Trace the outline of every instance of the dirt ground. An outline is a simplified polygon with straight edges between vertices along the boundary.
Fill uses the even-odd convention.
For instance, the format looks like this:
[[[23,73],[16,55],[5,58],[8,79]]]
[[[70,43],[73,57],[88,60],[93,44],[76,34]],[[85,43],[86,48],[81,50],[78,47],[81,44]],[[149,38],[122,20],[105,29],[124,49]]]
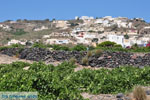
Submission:
[[[6,55],[0,54],[0,64],[9,64],[13,62],[20,61],[31,63],[33,63],[33,61],[25,60],[20,59],[14,56],[15,57],[11,57]]]

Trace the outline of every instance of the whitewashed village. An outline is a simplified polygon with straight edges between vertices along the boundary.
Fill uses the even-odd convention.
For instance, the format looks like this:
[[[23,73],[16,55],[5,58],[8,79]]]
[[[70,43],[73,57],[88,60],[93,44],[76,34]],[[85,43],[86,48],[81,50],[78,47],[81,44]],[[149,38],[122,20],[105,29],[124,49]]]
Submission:
[[[114,18],[110,16],[103,17],[101,18],[97,18],[85,16],[80,16],[82,17],[75,17],[75,19],[71,23],[67,20],[54,20],[50,21],[50,25],[39,25],[39,26],[34,23],[28,23],[24,21],[25,22],[23,24],[30,28],[35,32],[39,32],[44,30],[48,30],[49,28],[54,27],[63,31],[59,32],[50,32],[52,33],[47,32],[47,34],[42,36],[38,39],[35,40],[37,41],[39,40],[46,44],[82,44],[95,46],[97,44],[95,43],[100,43],[106,41],[110,41],[115,42],[118,44],[122,45],[122,47],[126,47],[131,46],[135,44],[137,44],[140,46],[146,46],[146,45],[150,40],[150,24],[146,23],[143,18],[139,18],[129,19],[125,17],[118,17]],[[11,25],[13,25],[18,24],[23,22],[23,21],[18,20],[20,21],[10,21],[6,23],[0,23],[0,28],[6,31],[11,31],[12,29]],[[28,40],[26,39],[10,39],[6,45],[8,45],[20,43],[20,44],[25,45]],[[31,39],[30,42],[36,42]]]

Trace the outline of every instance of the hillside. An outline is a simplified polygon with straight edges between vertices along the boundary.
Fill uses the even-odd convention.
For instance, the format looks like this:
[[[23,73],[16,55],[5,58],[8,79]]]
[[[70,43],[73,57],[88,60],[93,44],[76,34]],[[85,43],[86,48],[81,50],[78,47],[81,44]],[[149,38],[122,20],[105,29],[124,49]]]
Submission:
[[[107,17],[103,17],[105,18],[93,19],[84,19],[80,18],[75,20],[55,20],[49,21],[49,19],[41,20],[26,20],[28,19],[23,20],[11,21],[10,20],[3,22],[0,23],[0,44],[3,45],[5,44],[12,39],[21,40],[29,40],[33,41],[39,39],[37,40],[42,40],[42,37],[45,35],[49,35],[53,33],[54,34],[58,34],[57,40],[59,38],[61,39],[62,34],[67,34],[71,36],[64,38],[66,39],[73,36],[72,40],[73,38],[77,38],[72,35],[73,34],[75,34],[72,32],[81,32],[92,33],[99,34],[98,38],[99,37],[103,37],[99,35],[101,34],[104,35],[109,33],[124,34],[132,34],[130,33],[137,34],[141,35],[140,34],[144,35],[147,34],[149,35],[150,33],[150,29],[148,28],[150,25],[150,24],[139,18],[131,19],[126,18],[122,17],[115,18]]]

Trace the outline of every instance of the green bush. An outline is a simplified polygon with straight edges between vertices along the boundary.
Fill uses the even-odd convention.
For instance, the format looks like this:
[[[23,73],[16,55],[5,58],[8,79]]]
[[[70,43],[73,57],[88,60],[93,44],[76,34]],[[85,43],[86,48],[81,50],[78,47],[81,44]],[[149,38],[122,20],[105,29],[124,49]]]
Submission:
[[[35,47],[38,48],[46,48],[48,47],[44,44],[40,42],[37,42],[33,44],[32,47],[35,48]]]
[[[55,45],[55,44],[51,46],[49,47],[51,47],[55,50],[60,50],[69,51],[71,49],[69,47],[60,45]]]
[[[81,62],[82,62],[83,65],[88,65],[89,63],[88,57],[83,57]]]
[[[24,45],[18,44],[13,44],[9,46],[4,46],[0,47],[0,51],[5,50],[3,49],[14,48],[20,48],[21,49],[25,47]]]
[[[71,63],[75,64],[77,62],[76,58],[72,57],[69,61]]]
[[[103,42],[97,45],[100,47],[112,47],[117,44],[114,42],[108,41],[104,41],[106,42]]]
[[[92,51],[88,51],[87,54],[87,56],[88,58],[92,56],[93,55]]]
[[[98,56],[102,54],[103,52],[103,50],[99,49],[93,51],[94,55]]]
[[[114,47],[118,47],[122,48],[122,45],[118,44],[115,44]]]
[[[87,47],[85,45],[79,44],[75,46],[71,49],[74,51],[86,51],[87,49]]]
[[[1,51],[10,47],[6,46],[2,46],[1,48],[0,46],[0,51]]]
[[[23,30],[25,29],[16,29],[16,31],[15,32],[11,32],[15,35],[22,35],[28,33]]]
[[[0,64],[0,91],[19,91],[17,92],[27,91],[34,92],[34,91],[38,92],[38,96],[39,100],[59,100],[57,99],[64,100],[84,100],[80,93],[84,92],[88,92],[94,94],[105,94],[118,93],[122,92],[123,93],[128,91],[132,89],[135,85],[149,86],[150,81],[150,77],[149,73],[150,71],[150,67],[145,67],[142,69],[136,67],[126,66],[121,67],[112,69],[113,70],[106,69],[102,69],[104,68],[97,70],[85,69],[75,72],[74,73],[74,68],[77,68],[76,67],[73,63],[65,62],[57,66],[49,65],[47,65],[41,62],[32,64],[21,62],[15,62],[11,64]],[[30,68],[28,70],[24,70],[25,66]]]
[[[124,36],[125,39],[129,39],[129,37],[127,34],[125,35]]]

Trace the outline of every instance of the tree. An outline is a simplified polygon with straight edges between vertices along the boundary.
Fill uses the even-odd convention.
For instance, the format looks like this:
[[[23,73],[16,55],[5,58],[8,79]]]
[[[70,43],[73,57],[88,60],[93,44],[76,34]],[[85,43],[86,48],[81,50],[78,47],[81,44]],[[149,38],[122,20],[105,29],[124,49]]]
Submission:
[[[114,47],[115,44],[116,46],[116,43],[114,42],[108,41],[104,41],[106,42],[103,42],[97,45],[100,47]]]
[[[54,19],[53,17],[52,21],[56,21],[55,17]]]
[[[97,43],[98,42],[98,38],[94,38],[93,37],[92,42],[96,42]]]
[[[129,37],[127,34],[125,35],[124,36],[125,39],[129,39]]]
[[[46,23],[47,22],[51,21],[49,19],[45,19]]]

